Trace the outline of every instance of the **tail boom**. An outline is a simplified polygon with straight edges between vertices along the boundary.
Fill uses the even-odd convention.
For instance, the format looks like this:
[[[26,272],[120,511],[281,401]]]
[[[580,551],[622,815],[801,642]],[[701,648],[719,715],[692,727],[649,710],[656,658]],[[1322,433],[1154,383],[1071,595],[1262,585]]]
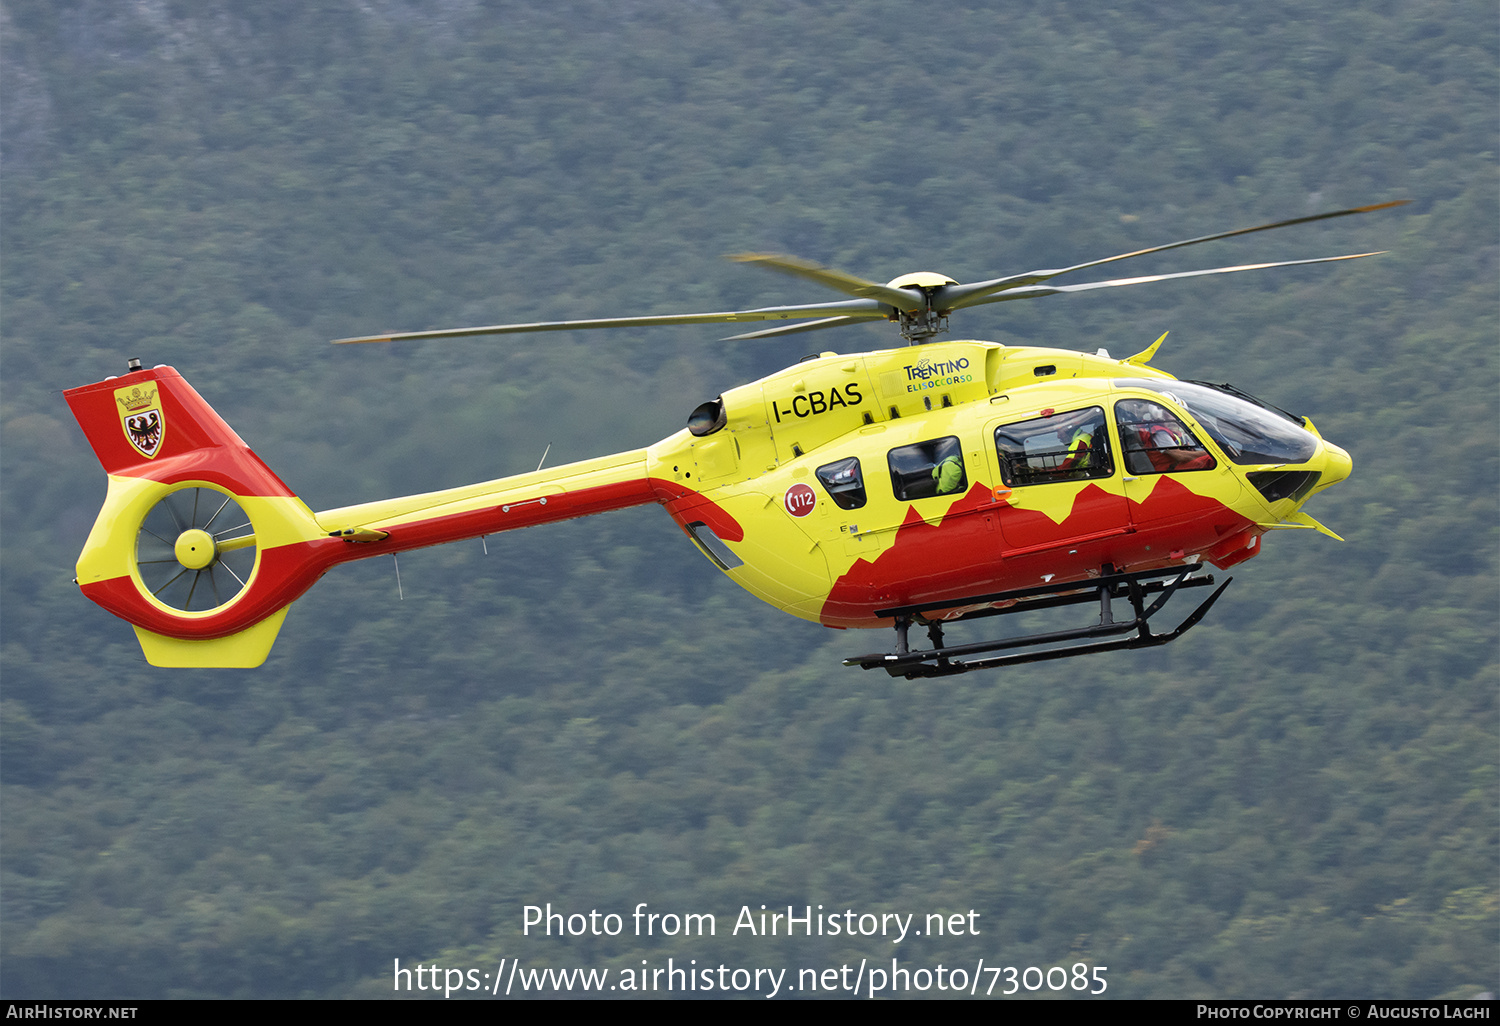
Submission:
[[[647,450],[641,449],[463,487],[319,512],[316,519],[331,533],[373,531],[388,535],[380,540],[353,543],[357,550],[347,558],[352,559],[427,546],[662,501],[658,486],[647,474]]]
[[[645,449],[453,489],[313,513],[249,448],[173,368],[159,367],[71,390],[64,395],[110,478],[105,502],[78,562],[78,582],[85,596],[134,625],[150,663],[173,666],[254,666],[265,660],[288,607],[332,567],[341,563],[664,500],[667,484],[649,478]],[[224,563],[238,589],[224,602],[214,573],[225,554],[254,547],[254,566],[243,576]],[[211,532],[216,511],[199,525],[198,507],[225,509],[233,503],[252,533],[223,538],[240,527]],[[213,597],[211,608],[193,609],[193,595],[206,572]],[[192,488],[190,524],[167,499]],[[192,582],[185,598],[172,605],[170,589],[178,579]],[[166,566],[148,583],[141,568]]]

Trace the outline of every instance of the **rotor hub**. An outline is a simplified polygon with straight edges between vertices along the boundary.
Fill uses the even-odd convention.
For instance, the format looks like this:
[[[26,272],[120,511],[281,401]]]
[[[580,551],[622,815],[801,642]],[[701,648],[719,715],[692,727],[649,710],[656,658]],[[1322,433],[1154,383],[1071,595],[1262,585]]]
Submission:
[[[204,570],[212,564],[217,554],[217,546],[213,538],[207,531],[194,528],[182,532],[175,541],[174,553],[178,562],[189,570]]]
[[[913,272],[899,276],[886,284],[891,288],[918,288],[926,292],[940,287],[960,284],[955,280],[938,272]]]

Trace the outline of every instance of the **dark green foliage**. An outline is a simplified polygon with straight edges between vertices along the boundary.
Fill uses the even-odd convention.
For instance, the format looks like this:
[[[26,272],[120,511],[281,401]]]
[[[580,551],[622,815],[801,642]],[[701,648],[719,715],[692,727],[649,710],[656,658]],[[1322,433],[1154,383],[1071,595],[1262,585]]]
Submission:
[[[1108,964],[1112,996],[1465,996],[1497,986],[1496,688],[1497,678],[1496,28],[1491,5],[1474,2],[934,6],[806,3],[179,3],[7,0],[4,25],[3,448],[1,987],[7,996],[385,996],[392,959],[488,970],[506,956],[540,965],[633,968],[644,958],[811,969],[893,954],[917,964]],[[786,251],[876,278],[930,268],[970,281],[1323,209],[1401,198],[1412,207],[1159,257],[1121,274],[1389,248],[1380,259],[969,310],[958,331],[995,340],[1132,353],[1172,328],[1158,364],[1182,377],[1229,381],[1305,415],[1354,454],[1355,474],[1310,510],[1350,541],[1275,533],[1203,626],[1170,648],[925,684],[860,674],[837,661],[881,642],[776,614],[714,572],[658,509],[635,510],[402,557],[403,602],[387,560],[339,568],[296,605],[267,666],[252,672],[166,672],[146,667],[129,629],[80,597],[69,578],[105,484],[58,391],[122,371],[126,357],[176,365],[314,509],[469,482],[556,463],[647,444],[677,429],[696,403],[820,348],[854,351],[892,344],[874,327],[727,347],[700,329],[334,350],[327,339],[382,330],[812,300],[818,294],[717,258],[736,250]],[[740,906],[823,904],[862,911],[981,911],[980,938],[754,940],[726,935]],[[720,935],[701,941],[520,938],[523,904],[716,913]]]

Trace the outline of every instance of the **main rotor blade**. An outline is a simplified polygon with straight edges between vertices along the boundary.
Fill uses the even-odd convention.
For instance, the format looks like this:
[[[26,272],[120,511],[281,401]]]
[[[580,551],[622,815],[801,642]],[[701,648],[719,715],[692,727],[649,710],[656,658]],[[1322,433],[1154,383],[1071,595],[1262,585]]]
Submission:
[[[907,312],[913,312],[926,307],[925,297],[915,290],[899,289],[866,280],[850,274],[793,257],[770,254],[743,253],[730,255],[728,259],[744,263],[755,263],[780,272],[813,281],[852,296],[877,299],[881,302]]]
[[[770,320],[798,320],[806,323],[739,335],[733,339],[765,338],[891,316],[896,311],[913,312],[929,306],[941,313],[995,302],[1213,274],[1354,259],[1375,254],[1354,254],[1325,258],[1234,266],[1065,286],[1043,286],[1045,282],[1065,274],[1130,258],[1272,229],[1396,207],[1411,202],[1402,200],[1317,214],[1170,243],[1056,269],[1046,269],[964,285],[946,285],[933,290],[930,299],[913,290],[894,288],[791,257],[760,254],[740,254],[731,259],[762,264],[780,272],[811,280],[859,298],[839,302],[772,307],[735,311],[524,323],[396,333],[338,339],[333,344],[373,343],[410,340],[430,340],[528,332],[578,330],[598,328],[704,324]]]
[[[414,340],[428,340],[528,332],[575,330],[599,328],[728,323],[751,321],[853,316],[862,319],[886,316],[887,308],[875,299],[857,299],[827,303],[763,308],[737,311],[511,324],[386,334],[338,339],[333,344],[375,343]]]
[[[1335,211],[1280,221],[1258,226],[1224,232],[1120,254],[1059,269],[1040,270],[976,283],[945,287],[934,299],[934,307],[950,311],[987,302],[984,297],[1003,291],[1039,284],[1061,275],[1134,257],[1175,249],[1206,242],[1284,227],[1406,205],[1410,200],[1399,200],[1385,203]]]
[[[832,317],[772,328],[727,337],[719,341],[741,341],[775,337],[863,322],[885,318],[881,316],[864,315]]]
[[[1018,299],[1036,298],[1063,293],[1068,293],[1216,274],[1349,260],[1378,255],[1388,251],[1372,252],[1290,261],[1241,265],[1068,285],[1044,285],[1026,286],[982,297],[968,305],[983,305]]]

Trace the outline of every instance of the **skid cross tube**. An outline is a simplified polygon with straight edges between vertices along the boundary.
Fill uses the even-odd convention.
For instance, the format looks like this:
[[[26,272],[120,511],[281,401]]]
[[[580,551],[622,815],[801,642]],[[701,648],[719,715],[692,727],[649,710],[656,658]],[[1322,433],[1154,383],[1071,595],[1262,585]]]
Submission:
[[[1159,646],[1177,638],[1199,622],[1233,579],[1227,579],[1173,631],[1161,634],[1151,632],[1149,621],[1181,587],[1213,586],[1213,575],[1190,576],[1199,566],[1193,565],[1117,574],[1107,565],[1099,578],[1083,582],[1069,582],[971,597],[963,600],[908,605],[879,611],[880,616],[893,616],[897,637],[896,652],[861,655],[845,660],[843,665],[885,669],[891,676],[920,677],[944,676],[985,668],[1070,657],[1097,652]],[[1089,626],[948,647],[944,641],[942,624],[977,618],[1098,601],[1100,610],[1098,623]],[[932,649],[915,651],[909,649],[909,628],[914,621],[927,625]],[[1011,601],[1008,607],[973,610],[944,619],[925,614],[969,605]],[[1111,601],[1121,597],[1129,599],[1135,615],[1129,621],[1115,621]],[[967,657],[1022,649],[1037,649],[975,659]],[[1050,648],[1039,647],[1077,641],[1086,643]],[[1148,607],[1144,602],[1151,593],[1158,596]]]

